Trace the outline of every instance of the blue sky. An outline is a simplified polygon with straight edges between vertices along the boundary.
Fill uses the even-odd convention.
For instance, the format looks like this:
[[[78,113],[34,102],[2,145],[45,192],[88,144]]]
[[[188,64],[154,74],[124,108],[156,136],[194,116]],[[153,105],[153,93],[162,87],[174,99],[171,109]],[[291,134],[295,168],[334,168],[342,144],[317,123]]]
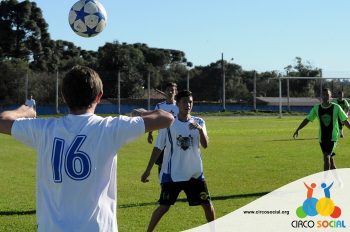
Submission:
[[[286,65],[294,64],[296,55],[325,71],[323,76],[336,77],[350,77],[350,0],[344,0],[214,0],[123,0],[100,0],[106,9],[108,16],[108,24],[104,31],[98,36],[91,38],[80,37],[71,30],[68,23],[68,12],[76,0],[51,1],[47,0],[36,0],[37,5],[42,9],[45,19],[49,25],[49,31],[53,40],[61,39],[69,41],[84,49],[91,50],[96,50],[107,42],[112,42],[116,40],[130,44],[135,43],[145,43],[150,47],[175,49],[184,51],[188,60],[195,65],[207,65],[222,58],[220,53],[224,53],[224,59],[229,60],[234,57],[233,62],[240,65],[246,70],[268,71],[275,70],[283,72]]]

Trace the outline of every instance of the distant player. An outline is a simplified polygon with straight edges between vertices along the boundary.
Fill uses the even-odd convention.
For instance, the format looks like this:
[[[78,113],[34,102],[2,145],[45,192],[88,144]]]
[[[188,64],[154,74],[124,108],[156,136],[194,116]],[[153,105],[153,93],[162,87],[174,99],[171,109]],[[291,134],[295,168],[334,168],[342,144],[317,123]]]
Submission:
[[[147,167],[141,178],[141,182],[148,182],[148,178],[151,170],[154,164],[165,146],[163,163],[161,169],[160,175],[161,191],[159,202],[159,206],[153,213],[147,231],[153,231],[155,227],[162,217],[176,201],[180,192],[183,190],[186,194],[190,206],[202,205],[208,222],[215,220],[215,213],[203,174],[203,168],[200,150],[200,145],[206,149],[208,145],[208,139],[205,122],[202,118],[191,116],[191,112],[193,105],[193,99],[191,91],[181,91],[176,96],[176,101],[179,108],[179,112],[173,124],[170,128],[160,130],[155,147],[155,152],[152,153]]]
[[[343,91],[339,91],[338,93],[338,97],[332,100],[334,101],[331,101],[339,105],[343,109],[347,116],[349,113],[350,105],[346,99],[344,99],[344,95]],[[339,129],[340,133],[340,137],[342,138],[344,137],[343,132],[343,124],[341,120],[339,118],[338,120]]]
[[[350,129],[350,125],[347,120],[348,116],[346,114],[339,105],[335,104],[330,101],[331,97],[331,91],[328,89],[323,89],[322,94],[322,103],[314,106],[308,115],[301,123],[294,133],[293,136],[294,139],[298,137],[299,131],[304,127],[311,121],[311,122],[316,118],[318,118],[320,127],[319,132],[319,140],[321,149],[323,154],[324,164],[324,169],[325,171],[333,169],[336,169],[334,158],[335,154],[334,151],[339,137],[339,133],[338,118]]]
[[[176,116],[177,115],[179,111],[177,105],[176,106],[175,96],[177,92],[177,84],[172,82],[170,82],[166,84],[165,95],[166,93],[166,100],[157,104],[155,108],[156,110],[159,109],[165,110],[165,111],[170,113],[174,116]],[[160,172],[161,167],[163,159],[163,155],[164,149],[155,163],[158,165],[158,172]],[[153,140],[153,139],[152,131],[148,133],[148,143],[152,144]],[[154,147],[152,152],[156,152]]]
[[[36,110],[36,101],[34,100],[32,95],[29,95],[26,100],[25,103],[25,105],[34,109],[35,112]]]
[[[134,112],[139,117],[130,117],[124,116],[103,118],[94,114],[97,105],[100,101],[103,93],[102,81],[95,71],[86,67],[76,66],[65,75],[62,85],[63,97],[69,108],[70,114],[60,118],[34,119],[35,115],[33,108],[23,106],[16,110],[0,113],[0,133],[10,134],[16,139],[38,150],[37,165],[37,182],[36,211],[38,228],[38,232],[58,231],[62,232],[75,231],[93,232],[100,231],[117,231],[116,212],[116,153],[122,145],[136,138],[146,132],[169,127],[174,119],[171,114],[161,110],[146,112],[139,110]]]

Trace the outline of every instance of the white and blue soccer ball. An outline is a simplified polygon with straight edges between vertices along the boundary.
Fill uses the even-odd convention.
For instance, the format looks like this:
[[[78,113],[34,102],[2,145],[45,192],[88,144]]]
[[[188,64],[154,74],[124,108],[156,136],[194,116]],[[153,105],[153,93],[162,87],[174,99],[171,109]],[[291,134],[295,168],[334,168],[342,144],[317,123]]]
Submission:
[[[107,14],[105,9],[101,3],[96,0],[80,0],[74,4],[71,9],[69,13],[69,23],[73,31],[77,34],[84,37],[91,37],[95,36],[104,30],[107,22]]]

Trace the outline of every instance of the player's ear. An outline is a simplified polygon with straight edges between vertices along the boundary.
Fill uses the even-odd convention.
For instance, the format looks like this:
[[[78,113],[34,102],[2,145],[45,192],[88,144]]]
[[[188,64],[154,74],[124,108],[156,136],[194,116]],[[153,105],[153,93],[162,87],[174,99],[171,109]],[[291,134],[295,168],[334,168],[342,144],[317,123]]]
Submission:
[[[101,99],[103,95],[103,92],[102,91],[96,96],[95,101],[97,104],[100,103]]]

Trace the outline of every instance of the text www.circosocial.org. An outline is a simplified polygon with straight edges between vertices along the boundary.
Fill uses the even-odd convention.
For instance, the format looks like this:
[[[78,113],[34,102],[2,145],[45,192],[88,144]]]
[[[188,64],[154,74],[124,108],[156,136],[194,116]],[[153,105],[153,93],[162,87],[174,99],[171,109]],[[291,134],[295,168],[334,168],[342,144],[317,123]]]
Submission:
[[[253,211],[255,210],[251,210],[249,211],[243,211],[244,214],[253,214],[257,215],[262,214],[276,214],[289,215],[289,211],[287,210],[257,210]]]

